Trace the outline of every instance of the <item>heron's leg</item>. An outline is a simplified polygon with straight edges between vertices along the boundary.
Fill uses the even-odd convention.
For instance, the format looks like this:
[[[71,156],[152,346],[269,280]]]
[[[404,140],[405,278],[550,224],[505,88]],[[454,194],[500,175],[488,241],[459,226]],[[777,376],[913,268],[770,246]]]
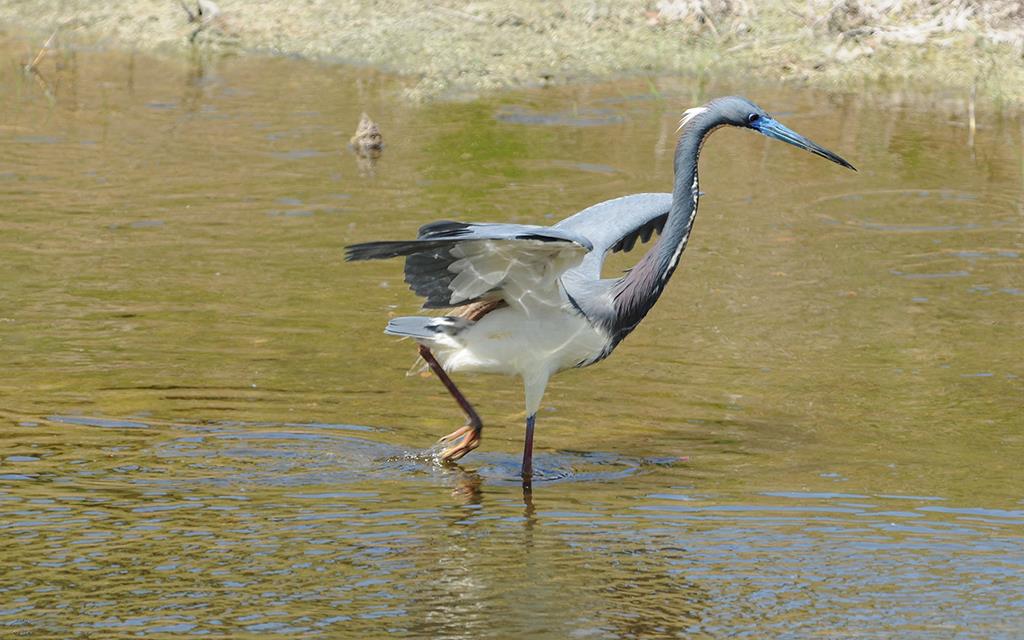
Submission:
[[[439,440],[444,443],[455,442],[452,446],[445,448],[440,455],[441,459],[447,461],[456,461],[480,445],[483,425],[478,414],[454,383],[434,356],[427,346],[419,345],[419,354],[427,363],[433,373],[438,377],[466,415],[467,421],[466,425]]]
[[[522,461],[521,474],[524,487],[529,486],[532,482],[532,477],[533,473],[532,466],[533,441],[534,437],[534,430],[536,414],[532,414],[527,418],[523,457]]]

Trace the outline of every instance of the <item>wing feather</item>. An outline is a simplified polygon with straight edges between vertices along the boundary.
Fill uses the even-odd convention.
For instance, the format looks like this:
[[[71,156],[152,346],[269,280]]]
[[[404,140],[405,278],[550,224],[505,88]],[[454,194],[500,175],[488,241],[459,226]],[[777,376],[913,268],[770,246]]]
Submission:
[[[566,270],[579,265],[591,247],[590,242],[578,234],[542,226],[441,221],[422,226],[418,240],[366,243],[347,247],[347,260],[361,260],[406,256],[405,277],[413,291],[426,298],[424,306],[428,308],[452,307],[487,299],[500,299],[511,305],[525,309],[564,304],[558,277]]]
[[[667,220],[672,200],[671,193],[639,193],[598,203],[554,225],[553,229],[584,235],[593,245],[593,250],[586,258],[582,267],[586,278],[599,279],[604,257],[608,252],[631,251],[638,242],[648,242],[655,233],[661,233]]]
[[[508,305],[525,308],[563,304],[562,284],[577,286],[599,280],[603,261],[608,252],[631,251],[638,242],[646,242],[664,229],[673,197],[668,193],[641,193],[606,201],[587,208],[551,227],[493,223],[469,223],[444,220],[423,225],[416,240],[363,243],[346,247],[346,260],[361,260],[405,257],[405,279],[415,293],[424,297],[424,308],[444,308],[464,305],[484,300],[504,300]]]

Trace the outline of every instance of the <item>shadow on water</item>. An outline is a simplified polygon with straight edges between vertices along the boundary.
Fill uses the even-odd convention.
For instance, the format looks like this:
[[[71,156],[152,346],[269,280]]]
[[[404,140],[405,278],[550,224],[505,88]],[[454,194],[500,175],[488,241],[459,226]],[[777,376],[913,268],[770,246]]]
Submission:
[[[339,485],[368,481],[419,481],[434,485],[451,486],[457,494],[479,494],[483,486],[521,486],[520,461],[516,456],[493,452],[478,452],[465,464],[440,462],[441,445],[421,450],[413,450],[349,434],[379,431],[370,426],[318,423],[248,423],[233,421],[193,424],[162,424],[136,420],[111,419],[87,416],[49,415],[44,422],[23,420],[18,422],[34,428],[69,426],[117,430],[154,429],[188,434],[158,444],[154,452],[137,452],[144,456],[153,455],[163,460],[175,460],[201,475],[206,470],[216,470],[216,477],[203,478],[203,482],[299,487],[309,485]],[[566,482],[615,482],[649,470],[681,462],[666,458],[637,459],[610,453],[586,451],[556,451],[539,454],[536,459],[534,483],[538,486]]]
[[[162,445],[158,454],[164,458],[179,458],[194,468],[201,469],[208,463],[218,468],[217,481],[232,482],[241,481],[280,486],[339,484],[370,480],[387,481],[420,481],[454,487],[455,491],[462,492],[465,484],[478,492],[482,485],[521,486],[520,461],[516,456],[493,452],[479,452],[463,464],[443,463],[439,461],[440,446],[424,450],[411,450],[344,433],[372,431],[369,427],[338,424],[252,424],[232,423],[196,427],[174,427],[195,433]],[[670,464],[671,460],[635,459],[611,453],[556,451],[537,456],[534,482],[538,485],[569,482],[613,482],[641,473],[646,469]],[[66,417],[50,417],[57,421],[100,426],[136,427],[137,423]],[[228,471],[230,461],[237,462],[237,474]],[[256,474],[244,470],[259,466]]]

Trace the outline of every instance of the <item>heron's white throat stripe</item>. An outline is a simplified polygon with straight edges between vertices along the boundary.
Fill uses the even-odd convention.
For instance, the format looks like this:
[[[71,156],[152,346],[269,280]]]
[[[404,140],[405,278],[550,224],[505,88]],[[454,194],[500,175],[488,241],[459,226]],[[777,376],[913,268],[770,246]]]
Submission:
[[[677,265],[684,249],[688,241],[689,231],[682,237],[671,258],[667,269],[661,274],[663,284],[670,277]],[[691,190],[693,199],[694,207],[690,215],[691,222],[696,213],[699,197],[698,175],[695,175]]]

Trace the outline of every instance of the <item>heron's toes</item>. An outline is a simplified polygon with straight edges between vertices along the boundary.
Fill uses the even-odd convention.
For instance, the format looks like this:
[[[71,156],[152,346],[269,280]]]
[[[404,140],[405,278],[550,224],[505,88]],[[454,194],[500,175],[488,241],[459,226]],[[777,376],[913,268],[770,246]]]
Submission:
[[[462,432],[462,436],[456,444],[441,451],[439,457],[442,462],[450,462],[458,460],[479,446],[481,442],[481,437],[479,432],[468,426],[458,430]],[[450,441],[451,436],[447,436],[441,441]]]
[[[438,443],[446,443],[454,441],[464,437],[468,432],[472,431],[472,426],[466,425],[439,439]]]

